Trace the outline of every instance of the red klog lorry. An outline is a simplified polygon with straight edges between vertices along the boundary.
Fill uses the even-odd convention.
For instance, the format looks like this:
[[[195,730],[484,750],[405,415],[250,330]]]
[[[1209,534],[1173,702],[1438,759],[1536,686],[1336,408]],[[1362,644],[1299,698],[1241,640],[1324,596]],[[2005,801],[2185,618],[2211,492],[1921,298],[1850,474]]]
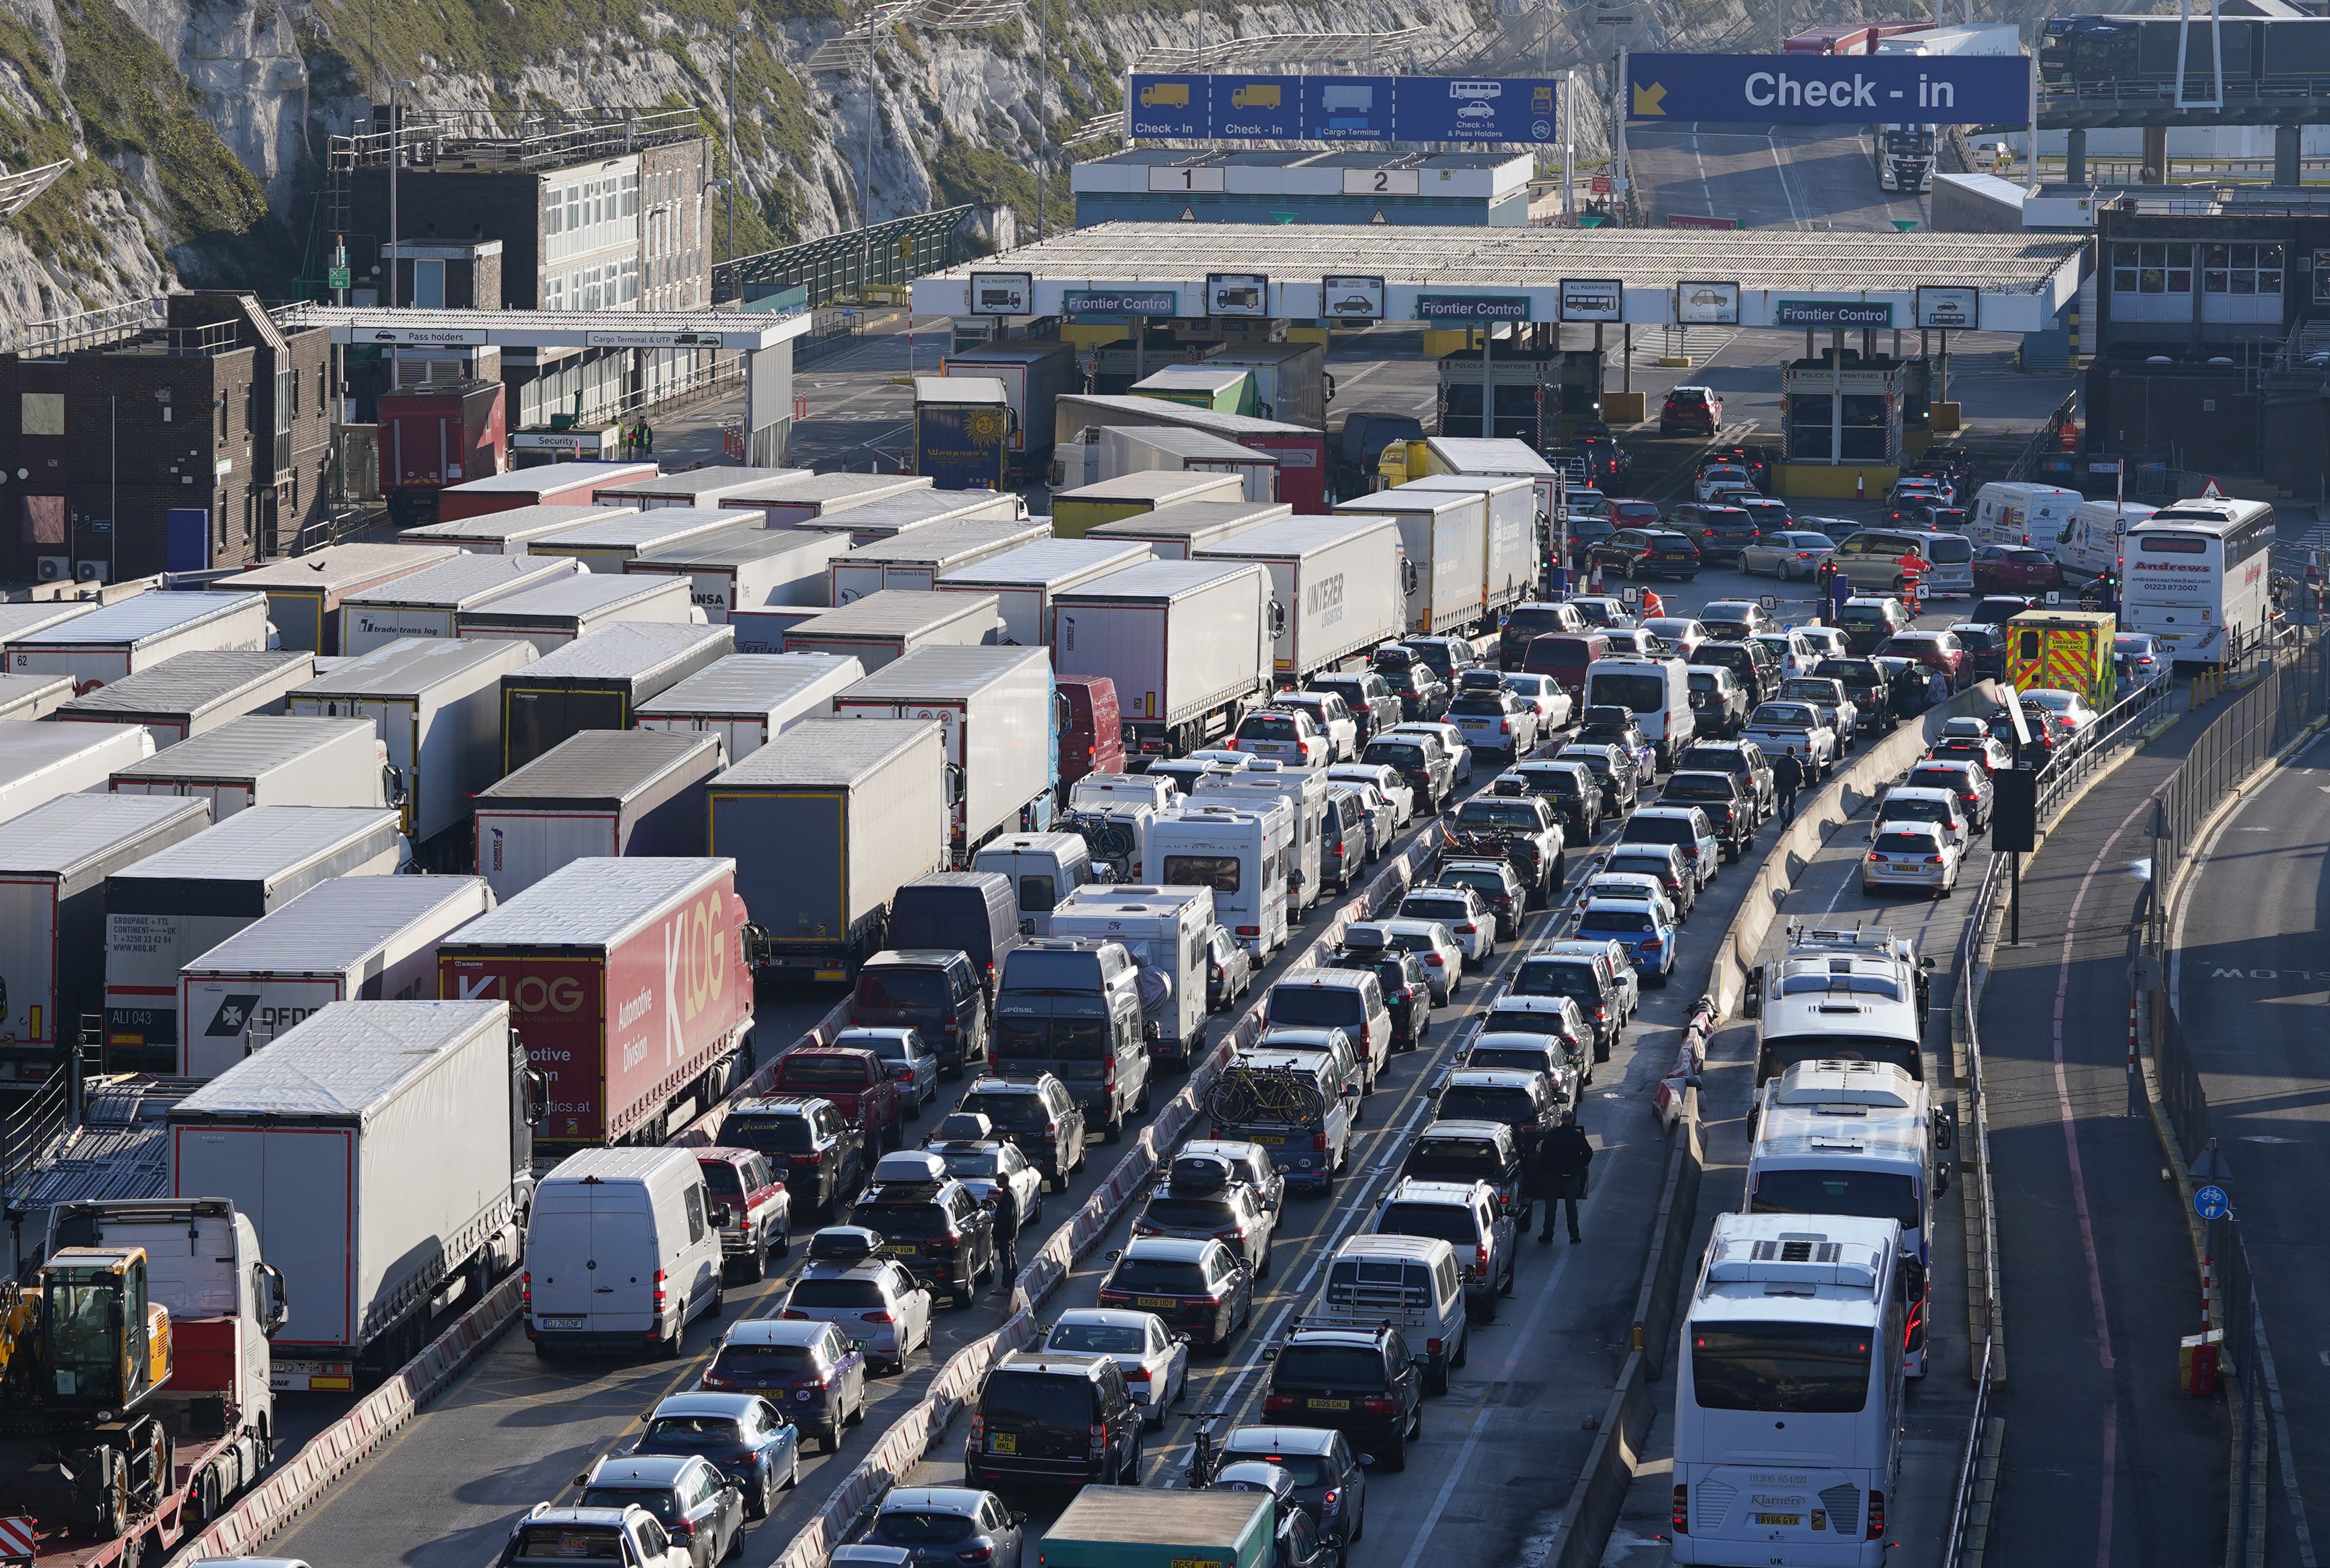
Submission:
[[[744,965],[742,930],[747,918],[730,859],[704,857],[579,858],[439,944],[439,997],[447,1000],[507,1000],[529,1063],[547,1079],[549,1112],[535,1134],[536,1147],[554,1149],[658,1142],[732,1088],[740,1051],[753,1023],[752,975]]]

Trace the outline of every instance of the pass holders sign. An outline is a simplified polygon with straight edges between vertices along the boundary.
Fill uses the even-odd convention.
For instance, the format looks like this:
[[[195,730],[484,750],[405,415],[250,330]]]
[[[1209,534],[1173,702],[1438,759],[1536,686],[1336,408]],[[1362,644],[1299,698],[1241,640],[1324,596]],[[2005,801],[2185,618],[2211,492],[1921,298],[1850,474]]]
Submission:
[[[1416,305],[1416,319],[1428,324],[1477,324],[1486,322],[1527,322],[1532,319],[1531,301],[1529,296],[1418,293]]]
[[[1399,78],[1395,110],[1396,139],[1411,142],[1549,143],[1555,139],[1557,83],[1552,79],[1445,79],[1413,76]]]
[[[1061,311],[1074,320],[1092,322],[1120,321],[1141,317],[1173,317],[1180,315],[1178,288],[1063,292]]]
[[[1321,316],[1330,319],[1350,320],[1378,320],[1383,318],[1385,285],[1382,276],[1328,275],[1321,279]]]
[[[2021,125],[2029,122],[2032,62],[2025,56],[1785,55],[1643,53],[1627,57],[1629,114],[1632,119],[1866,125],[1874,122]]]
[[[1560,279],[1558,298],[1559,320],[1566,322],[1618,322],[1624,318],[1623,280],[1607,279]]]
[[[1737,282],[1687,281],[1677,284],[1675,318],[1681,325],[1716,325],[1737,326],[1739,322],[1740,285]]]
[[[1915,301],[1915,326],[1920,328],[1971,329],[1979,326],[1980,291],[1969,287],[1920,285],[1917,288]]]
[[[1771,326],[1782,327],[1870,328],[1893,326],[1893,305],[1889,301],[1844,301],[1779,299],[1773,306]]]
[[[973,316],[1021,316],[1032,314],[1031,304],[1034,294],[1032,275],[1025,272],[973,272],[971,276],[971,308]]]

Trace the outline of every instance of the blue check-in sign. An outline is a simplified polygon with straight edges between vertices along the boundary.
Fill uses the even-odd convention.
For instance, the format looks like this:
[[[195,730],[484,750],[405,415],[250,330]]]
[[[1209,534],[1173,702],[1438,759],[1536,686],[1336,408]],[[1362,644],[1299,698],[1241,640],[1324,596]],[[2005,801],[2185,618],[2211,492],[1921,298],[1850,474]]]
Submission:
[[[2029,120],[2032,61],[2022,55],[1964,57],[1905,55],[1844,56],[1644,53],[1627,58],[1629,118],[1638,122],[2024,124]]]

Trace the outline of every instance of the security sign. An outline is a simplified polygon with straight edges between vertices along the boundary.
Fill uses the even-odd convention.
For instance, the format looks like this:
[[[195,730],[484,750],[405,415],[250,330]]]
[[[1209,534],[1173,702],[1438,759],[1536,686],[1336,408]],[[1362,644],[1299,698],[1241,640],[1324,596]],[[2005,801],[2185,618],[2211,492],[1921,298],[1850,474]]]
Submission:
[[[1268,316],[1267,278],[1263,274],[1208,274],[1205,299],[1207,314],[1217,316],[1264,318]]]
[[[1979,326],[1980,293],[1975,288],[1921,285],[1917,288],[1915,303],[1916,325],[1918,328],[1971,329]]]

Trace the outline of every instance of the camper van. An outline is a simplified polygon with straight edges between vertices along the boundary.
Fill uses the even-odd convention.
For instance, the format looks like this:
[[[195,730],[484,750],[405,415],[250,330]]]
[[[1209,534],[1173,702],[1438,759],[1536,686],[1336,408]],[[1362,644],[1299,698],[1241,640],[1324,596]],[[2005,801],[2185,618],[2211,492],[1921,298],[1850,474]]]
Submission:
[[[1148,1044],[1151,1060],[1189,1065],[1203,1054],[1208,980],[1207,941],[1216,917],[1213,893],[1205,887],[1095,884],[1079,889],[1052,912],[1053,936],[1113,941],[1122,946],[1137,966],[1145,1021],[1157,1026]]]
[[[1288,939],[1289,918],[1284,863],[1293,835],[1293,810],[1283,797],[1242,800],[1217,796],[1214,804],[1193,798],[1183,809],[1161,814],[1150,822],[1145,867],[1157,885],[1207,888],[1214,894],[1215,918],[1258,959],[1283,948]]]

